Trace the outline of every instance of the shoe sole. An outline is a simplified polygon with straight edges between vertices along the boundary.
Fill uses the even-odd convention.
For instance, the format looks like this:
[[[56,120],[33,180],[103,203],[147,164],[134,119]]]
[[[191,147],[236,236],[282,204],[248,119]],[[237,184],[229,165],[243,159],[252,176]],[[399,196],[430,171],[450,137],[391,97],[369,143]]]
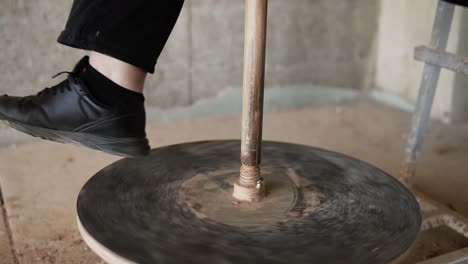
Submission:
[[[150,150],[149,141],[145,138],[126,138],[104,137],[97,136],[92,134],[76,132],[56,130],[38,127],[25,124],[10,120],[4,120],[7,125],[15,129],[35,137],[39,137],[51,141],[82,146],[114,155],[126,157],[140,157],[148,155]]]

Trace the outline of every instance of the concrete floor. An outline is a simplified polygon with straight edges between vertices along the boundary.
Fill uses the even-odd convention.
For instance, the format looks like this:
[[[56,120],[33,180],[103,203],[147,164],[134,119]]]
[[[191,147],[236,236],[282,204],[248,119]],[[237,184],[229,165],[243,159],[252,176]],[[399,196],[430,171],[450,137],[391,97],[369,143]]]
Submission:
[[[0,150],[0,182],[3,192],[4,206],[9,224],[7,228],[0,217],[0,264],[21,263],[98,263],[102,262],[86,246],[81,240],[76,227],[75,203],[78,192],[84,183],[96,172],[118,158],[93,151],[55,143],[35,140],[26,144],[6,147]],[[383,169],[393,175],[397,175],[402,158],[406,134],[410,123],[410,113],[367,99],[345,102],[285,111],[270,110],[265,113],[264,139],[297,143],[321,147],[345,153],[369,162]],[[417,183],[419,188],[463,214],[468,215],[468,174],[468,125],[447,126],[434,121],[430,126],[418,168]],[[239,138],[240,130],[240,122],[239,115],[224,115],[154,124],[150,124],[147,131],[153,147],[189,141]],[[11,254],[10,244],[13,244],[15,256]]]

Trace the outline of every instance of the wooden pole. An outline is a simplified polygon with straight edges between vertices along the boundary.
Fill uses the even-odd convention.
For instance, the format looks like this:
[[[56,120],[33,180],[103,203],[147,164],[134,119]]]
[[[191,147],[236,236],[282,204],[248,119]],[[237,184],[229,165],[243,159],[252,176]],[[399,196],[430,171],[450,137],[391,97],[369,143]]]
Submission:
[[[237,199],[243,201],[258,201],[265,195],[265,185],[263,180],[260,175],[261,149],[262,133],[263,111],[264,78],[265,64],[266,35],[267,13],[267,8],[268,0],[246,0],[245,23],[244,60],[243,85],[243,97],[241,159],[242,165],[240,171],[240,178],[234,185],[234,191],[233,196]]]

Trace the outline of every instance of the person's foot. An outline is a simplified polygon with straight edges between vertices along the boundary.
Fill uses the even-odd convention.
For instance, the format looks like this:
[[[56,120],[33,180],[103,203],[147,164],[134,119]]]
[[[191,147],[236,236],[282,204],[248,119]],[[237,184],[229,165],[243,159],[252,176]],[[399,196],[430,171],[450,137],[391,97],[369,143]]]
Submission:
[[[88,58],[84,57],[75,67],[74,71],[68,73],[68,78],[53,87],[45,89],[35,95],[23,97],[14,97],[6,95],[0,96],[0,120],[4,121],[11,127],[36,137],[64,143],[72,143],[120,156],[133,157],[148,155],[150,149],[145,132],[145,119],[144,100],[142,95],[136,100],[122,104],[110,106],[102,103],[93,96],[88,86],[80,76],[80,72],[88,65]]]

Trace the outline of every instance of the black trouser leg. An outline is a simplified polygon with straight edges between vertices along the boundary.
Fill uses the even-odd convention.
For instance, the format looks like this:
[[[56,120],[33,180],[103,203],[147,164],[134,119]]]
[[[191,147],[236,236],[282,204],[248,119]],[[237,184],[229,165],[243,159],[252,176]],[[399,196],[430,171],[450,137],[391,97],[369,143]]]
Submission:
[[[184,0],[75,0],[72,7],[65,29],[58,38],[59,43],[78,48],[102,53],[144,69],[150,73],[154,73],[155,64],[176,22],[181,10]]]

